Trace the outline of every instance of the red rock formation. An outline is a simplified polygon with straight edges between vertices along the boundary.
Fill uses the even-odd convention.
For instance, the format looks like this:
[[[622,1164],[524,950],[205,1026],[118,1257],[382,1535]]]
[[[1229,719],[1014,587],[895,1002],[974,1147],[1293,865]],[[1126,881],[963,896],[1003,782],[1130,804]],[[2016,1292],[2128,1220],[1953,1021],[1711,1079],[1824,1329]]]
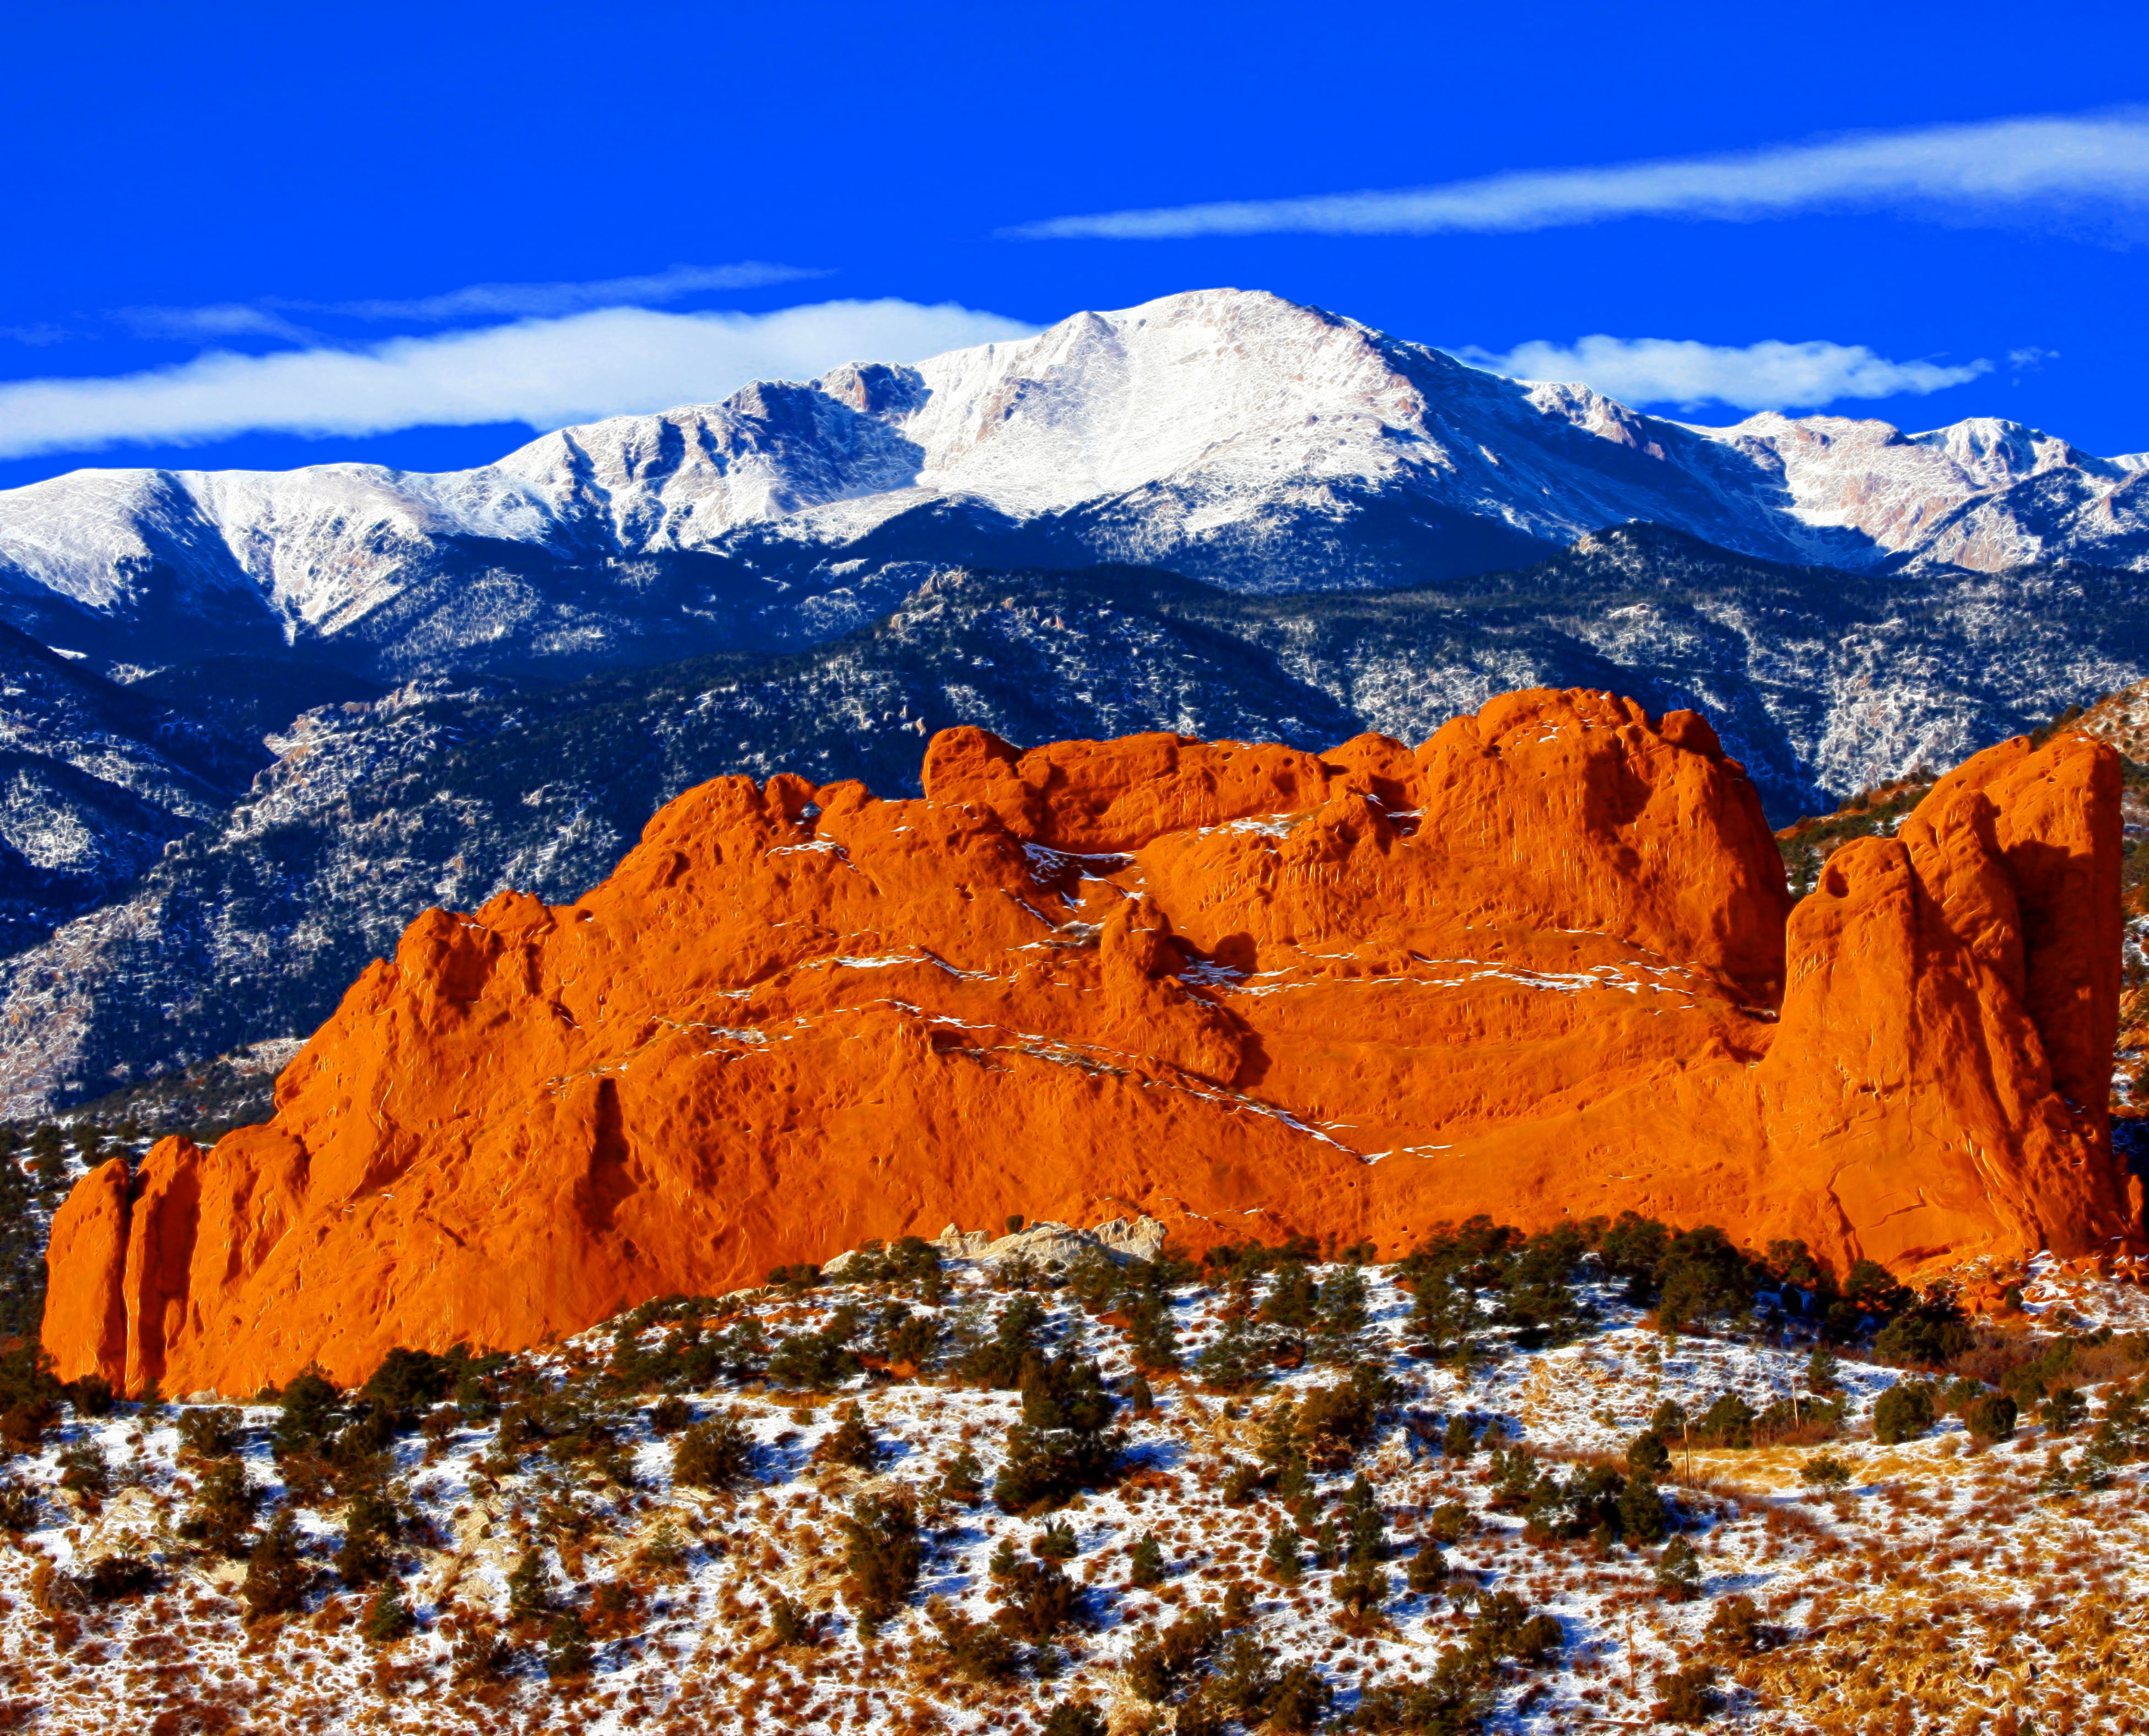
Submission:
[[[339,1379],[362,1377],[392,1344],[531,1345],[660,1292],[716,1291],[878,1236],[998,1222],[1009,1210],[1078,1222],[1147,1211],[1203,1237],[1330,1229],[1397,1250],[1433,1223],[1481,1210],[1527,1225],[1632,1206],[1678,1222],[1715,1221],[1751,1244],[1799,1235],[1836,1263],[2087,1252],[2131,1227],[2095,1084],[2115,1019],[2118,782],[2111,750],[2080,736],[1992,749],[1941,783],[1899,836],[1850,846],[1795,912],[1752,787],[1701,719],[1583,692],[1499,697],[1412,751],[1370,736],[1324,755],[1156,735],[1018,751],[975,729],[945,731],[927,751],[924,800],[879,802],[858,785],[719,778],[666,807],[609,881],[568,907],[505,893],[473,916],[429,911],[360,981],[278,1083],[276,1119],[200,1150],[164,1140],[129,1181],[111,1165],[82,1183],[55,1220],[46,1339],[66,1372],[244,1393],[317,1359]]]

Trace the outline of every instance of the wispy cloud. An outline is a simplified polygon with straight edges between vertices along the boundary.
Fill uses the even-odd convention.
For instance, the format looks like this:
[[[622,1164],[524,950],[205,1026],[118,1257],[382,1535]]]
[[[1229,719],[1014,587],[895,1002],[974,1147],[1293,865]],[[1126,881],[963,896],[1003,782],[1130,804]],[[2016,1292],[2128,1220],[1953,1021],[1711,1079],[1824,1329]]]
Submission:
[[[192,307],[143,306],[114,309],[109,316],[141,336],[210,342],[241,337],[259,337],[300,345],[323,342],[322,334],[288,317],[296,313],[371,322],[426,325],[506,319],[557,317],[596,308],[662,305],[697,294],[745,289],[828,276],[830,270],[750,261],[714,266],[675,264],[658,273],[593,280],[480,284],[425,297],[327,302],[269,296],[254,301]]]
[[[848,360],[909,360],[979,343],[1029,336],[1035,328],[986,311],[887,299],[828,302],[759,314],[614,308],[426,337],[400,337],[359,350],[315,348],[256,356],[215,352],[178,366],[109,378],[32,380],[0,385],[0,456],[93,450],[124,443],[194,444],[257,431],[362,435],[417,425],[521,421],[541,429],[611,415],[719,400],[753,378],[809,378]]]
[[[145,338],[209,342],[240,337],[257,336],[296,343],[313,342],[317,335],[266,307],[241,304],[221,304],[189,308],[147,306],[113,309],[109,316],[136,335]]]
[[[1502,355],[1467,346],[1452,352],[1472,365],[1517,379],[1583,383],[1624,402],[1698,407],[1717,403],[1749,410],[1809,409],[1844,400],[1922,395],[1967,382],[1991,370],[1992,364],[1981,359],[1952,367],[1926,360],[1898,362],[1877,355],[1866,347],[1819,341],[1795,343],[1767,340],[1742,347],[1714,345],[1695,341],[1591,335],[1564,346],[1541,340],[1525,343]]]
[[[369,299],[325,304],[278,303],[271,304],[370,320],[437,323],[472,317],[556,316],[599,307],[661,305],[698,293],[743,289],[831,275],[828,270],[751,261],[717,266],[675,264],[659,273],[581,282],[498,283],[478,284],[439,294],[406,299]]]
[[[1143,239],[1291,232],[1350,234],[1522,231],[1641,216],[1746,221],[1828,209],[1895,209],[1957,218],[2066,215],[2116,229],[2136,229],[2149,209],[2149,114],[2133,110],[2087,118],[2031,118],[1861,135],[1747,152],[1545,172],[1514,173],[1413,189],[1218,203],[1051,219],[1004,231],[1012,238]]]

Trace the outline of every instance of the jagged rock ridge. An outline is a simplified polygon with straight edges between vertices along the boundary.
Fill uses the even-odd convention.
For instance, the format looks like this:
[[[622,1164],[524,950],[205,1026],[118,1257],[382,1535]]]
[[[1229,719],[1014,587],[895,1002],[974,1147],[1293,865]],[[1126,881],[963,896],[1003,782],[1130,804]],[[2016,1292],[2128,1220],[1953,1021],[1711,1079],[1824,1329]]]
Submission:
[[[934,737],[918,800],[878,801],[859,783],[721,778],[671,803],[606,883],[571,906],[505,893],[473,916],[427,913],[279,1079],[276,1119],[200,1150],[179,1139],[84,1179],[55,1221],[46,1340],[67,1371],[242,1392],[315,1361],[348,1378],[395,1343],[529,1345],[647,1296],[756,1281],[770,1264],[1023,1209],[1074,1224],[1130,1215],[1366,1235],[1390,1252],[1437,1220],[1482,1210],[1525,1225],[1627,1207],[1896,1265],[2091,1249],[2138,1228],[2142,1202],[2111,1161],[2103,1099],[2118,992],[2118,758],[2085,736],[2002,744],[1944,778],[1897,835],[1846,848],[1794,912],[1753,787],[1702,719],[1582,691],[1500,697],[1412,750],[1366,736],[1325,753],[1153,735],[1019,752],[975,728]]]

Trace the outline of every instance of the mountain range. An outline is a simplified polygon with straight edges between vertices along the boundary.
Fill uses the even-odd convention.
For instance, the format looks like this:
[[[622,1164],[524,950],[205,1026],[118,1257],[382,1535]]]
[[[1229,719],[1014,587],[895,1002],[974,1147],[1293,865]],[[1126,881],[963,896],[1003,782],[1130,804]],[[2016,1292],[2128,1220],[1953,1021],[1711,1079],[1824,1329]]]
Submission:
[[[2149,564],[2149,454],[2100,459],[2038,431],[1988,419],[1910,435],[1875,421],[1763,415],[1714,429],[1643,415],[1583,387],[1510,381],[1338,316],[1259,294],[1213,290],[1065,320],[1038,336],[903,365],[853,363],[810,383],[756,383],[724,403],[558,430],[480,470],[435,476],[341,464],[278,474],[87,470],[0,495],[0,1104],[25,1114],[318,1024],[350,978],[427,903],[474,907],[506,884],[570,898],[603,876],[660,804],[714,774],[788,768],[912,793],[922,736],[964,722],[1028,742],[1155,728],[1324,747],[1368,727],[1414,742],[1495,692],[1534,684],[1598,687],[1708,715],[1779,823],[1921,764],[1937,767],[2149,672],[2138,605]]]

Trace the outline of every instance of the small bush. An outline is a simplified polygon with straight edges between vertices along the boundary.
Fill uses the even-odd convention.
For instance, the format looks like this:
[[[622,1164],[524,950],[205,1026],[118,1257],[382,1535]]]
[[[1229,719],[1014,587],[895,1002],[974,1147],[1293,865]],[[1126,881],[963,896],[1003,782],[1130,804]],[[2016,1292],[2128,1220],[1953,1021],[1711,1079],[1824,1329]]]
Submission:
[[[1054,1706],[1048,1715],[1042,1728],[1041,1736],[1105,1736],[1107,1727],[1103,1714],[1085,1701],[1064,1701]]]
[[[1369,1562],[1351,1562],[1332,1583],[1332,1594],[1346,1615],[1360,1622],[1386,1603],[1392,1589],[1386,1573]]]
[[[1406,1569],[1406,1585],[1415,1594],[1428,1596],[1438,1593],[1447,1576],[1447,1566],[1444,1552],[1437,1540],[1427,1538],[1422,1541],[1410,1559]]]
[[[1305,1662],[1293,1662],[1279,1674],[1261,1705],[1266,1716],[1266,1728],[1283,1736],[1300,1736],[1311,1731],[1326,1718],[1332,1699],[1332,1689],[1316,1668]]]
[[[103,1603],[141,1595],[154,1587],[158,1575],[148,1560],[132,1553],[116,1552],[97,1558],[79,1577],[82,1593],[92,1602]]]
[[[218,1406],[189,1407],[180,1413],[177,1430],[181,1451],[202,1458],[218,1458],[230,1454],[237,1444],[240,1424],[240,1414],[234,1408]]]
[[[1260,1715],[1278,1680],[1271,1667],[1273,1654],[1247,1633],[1235,1637],[1210,1680],[1209,1691],[1219,1706],[1243,1718]]]
[[[2013,1437],[2016,1432],[2019,1412],[2015,1401],[2003,1393],[1985,1394],[1971,1401],[1964,1412],[1965,1425],[1972,1439],[1982,1444],[1990,1444]]]
[[[1852,1467],[1840,1457],[1829,1454],[1820,1454],[1807,1459],[1800,1467],[1800,1481],[1804,1487],[1833,1493],[1848,1486],[1854,1476]]]
[[[1474,1522],[1470,1508],[1462,1502],[1449,1502],[1437,1505],[1427,1517],[1427,1528],[1432,1537],[1443,1544],[1452,1546],[1469,1534]]]
[[[1655,1722],[1675,1723],[1700,1723],[1710,1718],[1718,1708],[1721,1698],[1712,1689],[1716,1673],[1713,1666],[1704,1663],[1693,1663],[1663,1680],[1664,1696],[1652,1709]]]
[[[1763,1633],[1759,1611],[1751,1598],[1739,1593],[1724,1597],[1716,1606],[1704,1633],[1709,1644],[1727,1653],[1743,1657],[1761,1648]]]
[[[65,1448],[58,1457],[61,1468],[60,1487],[93,1497],[100,1497],[110,1493],[111,1472],[100,1446],[95,1441],[84,1439]]]
[[[677,1432],[689,1425],[693,1415],[691,1405],[677,1395],[666,1395],[652,1405],[649,1412],[649,1422],[652,1433],[661,1437]]]
[[[1929,1390],[1919,1382],[1903,1382],[1887,1389],[1875,1403],[1874,1416],[1875,1440],[1882,1445],[1900,1444],[1920,1437],[1934,1421],[1934,1406]]]
[[[1195,1367],[1205,1383],[1213,1390],[1228,1393],[1245,1393],[1267,1380],[1271,1361],[1268,1340],[1241,1316],[1228,1319],[1220,1331],[1195,1358]]]
[[[1003,1606],[995,1613],[995,1622],[1013,1638],[1034,1644],[1044,1643],[1077,1620],[1080,1595],[1080,1588],[1053,1562],[1018,1562],[1002,1583]]]
[[[984,1497],[984,1470],[975,1454],[965,1447],[944,1463],[934,1488],[939,1499],[958,1505],[974,1505]]]
[[[927,1609],[957,1673],[969,1682],[982,1683],[1001,1680],[1014,1673],[1017,1660],[1015,1648],[1004,1633],[994,1624],[969,1621],[943,1600],[935,1598]]]
[[[0,1479],[0,1530],[15,1535],[37,1529],[43,1515],[43,1502],[36,1487],[8,1477]]]
[[[749,1479],[752,1468],[754,1439],[735,1412],[727,1411],[681,1432],[673,1448],[673,1476],[675,1482],[717,1490],[732,1488]]]
[[[103,1417],[111,1413],[114,1402],[114,1394],[109,1383],[101,1375],[86,1375],[68,1384],[64,1390],[66,1397],[73,1406],[78,1416],[88,1417]]]
[[[810,1611],[780,1592],[772,1598],[767,1613],[771,1637],[777,1647],[783,1648],[813,1644],[818,1640],[818,1623]]]
[[[550,1571],[541,1552],[533,1549],[525,1551],[506,1578],[509,1617],[517,1620],[546,1614],[551,1609],[552,1597]]]

